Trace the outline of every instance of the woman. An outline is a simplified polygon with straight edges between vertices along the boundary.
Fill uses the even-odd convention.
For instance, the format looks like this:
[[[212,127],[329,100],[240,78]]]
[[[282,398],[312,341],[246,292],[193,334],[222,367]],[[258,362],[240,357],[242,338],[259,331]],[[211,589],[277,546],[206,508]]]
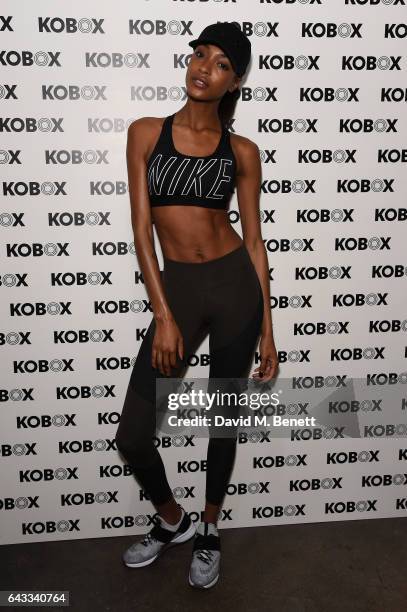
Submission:
[[[117,447],[132,467],[135,475],[157,509],[157,523],[147,535],[124,552],[123,560],[128,567],[142,567],[151,563],[167,548],[195,536],[188,584],[201,588],[212,587],[219,580],[220,544],[217,521],[232,469],[236,450],[236,436],[222,437],[210,434],[208,443],[205,511],[196,529],[183,508],[174,499],[160,454],[152,442],[156,427],[155,384],[157,378],[183,376],[188,359],[209,331],[210,365],[209,378],[247,377],[259,335],[261,362],[252,377],[265,383],[275,375],[278,364],[272,329],[267,256],[260,232],[259,200],[261,165],[258,147],[247,138],[229,134],[225,108],[239,96],[238,86],[250,60],[251,43],[236,25],[225,22],[208,25],[198,38],[188,43],[194,50],[186,74],[187,103],[177,113],[164,118],[144,117],[133,122],[128,129],[127,158],[132,221],[136,252],[154,313],[134,364],[116,437]],[[230,225],[226,208],[236,185],[244,242]],[[156,227],[163,253],[164,267],[162,277],[154,248],[152,222]]]

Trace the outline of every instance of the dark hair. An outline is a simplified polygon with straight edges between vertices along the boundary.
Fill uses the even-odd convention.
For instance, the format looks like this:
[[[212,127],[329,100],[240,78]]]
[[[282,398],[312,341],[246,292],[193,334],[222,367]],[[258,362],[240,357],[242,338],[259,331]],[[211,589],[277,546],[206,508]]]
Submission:
[[[222,98],[219,104],[218,109],[218,113],[222,126],[229,128],[232,117],[233,117],[237,101],[240,95],[240,89],[238,88],[231,92],[227,91]]]

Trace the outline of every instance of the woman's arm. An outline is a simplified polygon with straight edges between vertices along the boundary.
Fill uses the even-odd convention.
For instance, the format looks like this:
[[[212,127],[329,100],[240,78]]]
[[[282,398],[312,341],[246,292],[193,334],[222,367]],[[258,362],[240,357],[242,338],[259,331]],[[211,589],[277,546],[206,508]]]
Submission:
[[[126,153],[131,214],[135,248],[137,257],[151,304],[154,318],[157,324],[158,338],[153,347],[152,365],[159,368],[164,373],[169,374],[169,364],[176,366],[176,352],[178,347],[180,357],[183,358],[183,349],[182,338],[177,331],[176,323],[166,299],[160,273],[159,265],[154,246],[154,238],[146,170],[146,163],[152,139],[158,138],[157,124],[154,118],[144,117],[133,121],[128,129]]]
[[[268,259],[261,233],[260,212],[259,204],[261,180],[261,160],[258,146],[252,141],[239,135],[235,140],[236,144],[237,173],[236,180],[237,196],[244,242],[257,272],[262,289],[264,301],[264,311],[261,334],[262,338],[260,346],[260,351],[262,360],[258,370],[263,373],[262,380],[270,379],[276,374],[277,356],[274,341],[270,303],[270,286]],[[268,363],[271,358],[273,364]]]
[[[270,302],[269,273],[268,260],[261,233],[259,202],[261,178],[261,163],[259,150],[256,144],[248,139],[240,137],[237,149],[238,154],[237,158],[238,168],[236,180],[237,194],[243,237],[246,246],[257,272],[263,290],[264,306],[264,314],[262,328],[262,335],[273,336]]]

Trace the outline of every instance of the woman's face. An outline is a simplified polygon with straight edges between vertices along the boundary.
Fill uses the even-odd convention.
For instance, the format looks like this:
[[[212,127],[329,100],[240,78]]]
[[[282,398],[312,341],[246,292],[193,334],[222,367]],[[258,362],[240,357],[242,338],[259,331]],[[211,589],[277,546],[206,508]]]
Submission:
[[[188,93],[197,98],[206,99],[215,99],[222,98],[226,91],[232,91],[237,88],[240,81],[233,69],[231,62],[220,47],[210,44],[199,44],[195,48],[191,56],[186,75],[186,84]]]

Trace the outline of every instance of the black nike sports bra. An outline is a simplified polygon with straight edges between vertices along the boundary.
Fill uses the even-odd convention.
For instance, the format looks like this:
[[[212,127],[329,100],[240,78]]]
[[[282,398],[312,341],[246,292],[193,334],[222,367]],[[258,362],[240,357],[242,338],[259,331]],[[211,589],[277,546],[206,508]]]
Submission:
[[[234,191],[236,175],[236,160],[230,142],[230,133],[223,125],[221,136],[217,147],[211,155],[201,157],[181,154],[175,148],[172,136],[172,126],[174,113],[164,119],[160,135],[156,144],[147,162],[147,172],[148,188],[151,206],[175,205],[198,206],[206,208],[228,209],[230,199]]]

